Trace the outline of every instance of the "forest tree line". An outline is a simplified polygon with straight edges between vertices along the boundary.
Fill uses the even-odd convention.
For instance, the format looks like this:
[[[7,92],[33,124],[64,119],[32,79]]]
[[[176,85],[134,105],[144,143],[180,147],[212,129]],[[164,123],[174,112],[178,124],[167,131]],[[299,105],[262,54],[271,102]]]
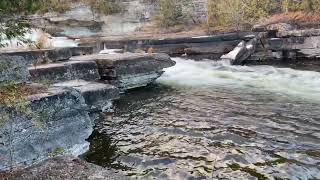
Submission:
[[[220,26],[225,27],[232,26],[236,26],[239,28],[244,28],[249,27],[256,23],[263,18],[268,17],[272,15],[278,15],[286,13],[295,12],[318,14],[320,11],[320,0],[208,0],[208,23],[212,26]]]

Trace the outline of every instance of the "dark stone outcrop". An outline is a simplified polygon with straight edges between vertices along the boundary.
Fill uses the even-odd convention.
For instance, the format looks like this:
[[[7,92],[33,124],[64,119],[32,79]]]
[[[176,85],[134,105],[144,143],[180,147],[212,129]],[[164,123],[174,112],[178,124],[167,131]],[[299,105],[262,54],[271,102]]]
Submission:
[[[0,55],[0,86],[3,85],[10,83],[21,83],[26,81],[29,75],[29,73],[27,69],[27,64],[24,58],[22,57],[17,56],[13,56],[9,57],[10,56],[4,56]]]
[[[92,46],[80,46],[76,47],[70,47],[70,48],[72,55],[73,56],[86,55],[93,54],[94,52],[94,47]]]
[[[30,80],[33,82],[46,83],[44,84],[51,83],[55,83],[64,81],[68,81],[77,79],[90,80],[99,80],[100,78],[97,66],[98,65],[94,62],[87,61],[85,62],[67,61],[69,62],[57,63],[53,63],[35,66],[29,68],[30,76],[31,74]]]
[[[47,160],[37,165],[28,168],[23,170],[18,170],[11,173],[7,172],[0,173],[0,179],[4,179],[21,180],[21,179],[28,180],[33,180],[37,179],[46,180],[72,180],[76,179],[87,180],[125,180],[129,179],[129,178],[118,172],[111,170],[106,169],[102,167],[89,163],[77,158],[69,157],[58,157],[51,159]]]
[[[18,111],[5,107],[0,107],[0,113],[8,117],[0,128],[0,171],[13,167],[30,165],[50,157],[58,153],[77,156],[87,151],[89,147],[89,143],[85,141],[91,134],[93,130],[93,125],[91,120],[88,115],[87,106],[83,97],[79,92],[73,89],[54,88],[50,88],[45,92],[29,96],[28,99],[29,103],[25,105],[25,111]]]

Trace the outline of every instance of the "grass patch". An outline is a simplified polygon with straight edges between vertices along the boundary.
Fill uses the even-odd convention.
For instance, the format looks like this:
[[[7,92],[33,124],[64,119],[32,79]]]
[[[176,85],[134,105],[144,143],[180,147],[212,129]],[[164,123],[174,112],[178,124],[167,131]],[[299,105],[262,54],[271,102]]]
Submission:
[[[48,87],[41,86],[33,87],[35,86],[25,85],[19,85],[12,83],[8,83],[10,84],[0,87],[0,106],[4,111],[0,113],[0,126],[1,126],[5,124],[11,120],[12,116],[11,112],[13,112],[32,118],[33,114],[30,106],[30,102],[27,100],[27,96],[38,93],[43,92],[48,89],[46,88]]]

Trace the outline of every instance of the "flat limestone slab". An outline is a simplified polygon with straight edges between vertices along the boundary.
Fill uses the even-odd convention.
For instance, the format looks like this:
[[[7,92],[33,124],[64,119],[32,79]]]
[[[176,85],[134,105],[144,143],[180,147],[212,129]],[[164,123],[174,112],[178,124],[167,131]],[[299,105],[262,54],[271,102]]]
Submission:
[[[103,77],[109,77],[111,72],[113,77],[118,77],[124,75],[135,74],[148,73],[156,71],[162,71],[163,68],[167,68],[175,65],[175,62],[171,60],[168,54],[159,54],[155,53],[151,54],[147,53],[124,53],[122,54],[100,54],[84,56],[79,56],[71,58],[72,61],[94,61],[97,63],[100,75]]]
[[[117,54],[98,54],[82,56],[76,56],[71,58],[70,60],[75,61],[95,61],[97,62],[99,66],[108,67],[110,67],[121,64],[132,64],[136,63],[140,61],[146,61],[150,60],[159,61],[163,61],[164,68],[165,66],[174,65],[174,64],[168,55],[159,53],[121,53]],[[165,64],[168,63],[170,64]]]
[[[93,53],[94,49],[93,47],[87,46],[81,46],[79,47],[69,47],[61,48],[45,49],[25,50],[27,49],[21,50],[10,50],[0,51],[0,55],[13,56],[21,56],[26,59],[27,64],[34,64],[40,61],[44,60],[48,60],[54,62],[60,61],[64,61],[69,59],[73,56],[84,55],[88,55]]]
[[[98,70],[97,64],[94,62],[86,61],[88,62],[79,62],[71,61],[69,62],[57,63],[53,63],[35,66],[29,67],[29,72],[31,76],[30,79],[33,82],[37,82],[46,84],[51,83],[56,83],[64,81],[68,81],[77,79],[90,80],[92,81],[101,79]]]
[[[119,89],[112,85],[96,82],[80,80],[71,80],[73,81],[69,81],[53,84],[52,87],[67,88],[72,88],[78,90],[84,98],[86,103],[89,107],[91,111],[100,111],[111,103],[109,102],[115,99],[118,99],[120,93]]]

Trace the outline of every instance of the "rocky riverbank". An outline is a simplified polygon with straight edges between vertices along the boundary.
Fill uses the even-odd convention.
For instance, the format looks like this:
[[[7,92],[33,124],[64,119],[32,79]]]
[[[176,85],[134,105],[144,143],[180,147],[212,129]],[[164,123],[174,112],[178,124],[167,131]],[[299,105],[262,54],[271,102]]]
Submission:
[[[175,64],[168,55],[163,54],[133,53],[115,54],[111,55],[105,54],[89,55],[93,53],[92,48],[86,47],[71,48],[8,52],[1,52],[0,61],[1,69],[1,77],[0,81],[1,89],[0,122],[0,171],[16,168],[23,168],[57,156],[77,156],[86,152],[90,144],[85,140],[92,134],[95,118],[100,112],[107,111],[112,105],[112,101],[118,98],[121,92],[134,88],[146,86],[154,81],[162,74],[163,68],[169,67]],[[62,158],[47,161],[29,169],[16,172],[13,177],[18,179],[22,177],[27,179],[51,177],[63,178],[78,177],[87,177],[93,179],[103,179],[109,176],[107,171],[102,171],[97,174],[98,168],[84,163],[78,168],[83,168],[85,173],[74,172],[79,163]],[[59,171],[51,171],[51,168],[61,169],[62,176]],[[69,169],[62,168],[70,165]]]

